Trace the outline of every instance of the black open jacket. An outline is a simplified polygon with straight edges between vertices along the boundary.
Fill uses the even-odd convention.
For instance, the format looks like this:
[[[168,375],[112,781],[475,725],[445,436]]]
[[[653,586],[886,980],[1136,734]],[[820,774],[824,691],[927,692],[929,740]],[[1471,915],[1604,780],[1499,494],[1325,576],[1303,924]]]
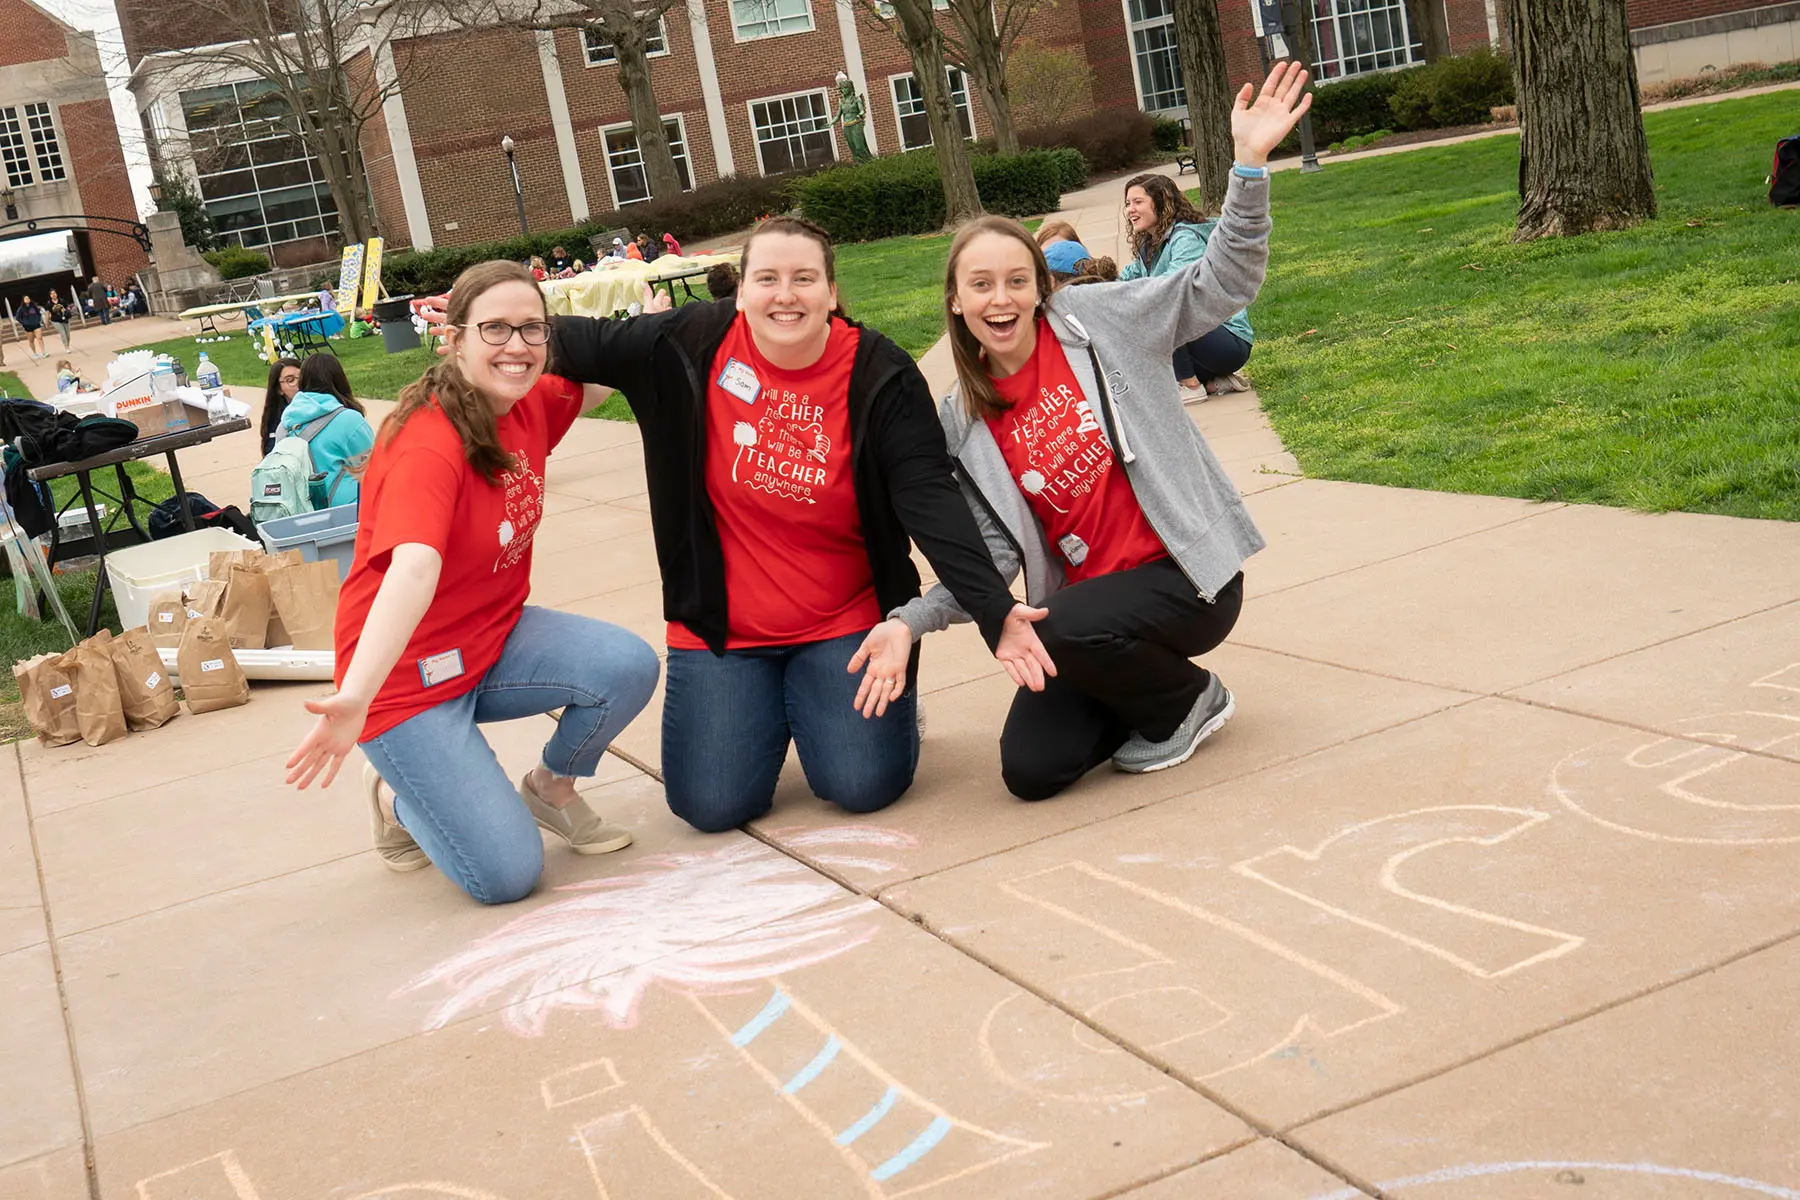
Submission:
[[[736,315],[735,302],[726,299],[628,319],[555,318],[550,370],[574,381],[610,386],[623,393],[641,428],[653,532],[662,577],[665,618],[685,625],[716,654],[724,654],[729,623],[723,552],[705,476],[707,372]],[[908,551],[911,537],[965,612],[972,614],[991,649],[1014,601],[993,563],[961,492],[926,382],[911,357],[878,331],[862,326],[848,389],[853,484],[878,603],[884,615],[920,594],[920,578]],[[916,648],[908,679],[916,676]]]

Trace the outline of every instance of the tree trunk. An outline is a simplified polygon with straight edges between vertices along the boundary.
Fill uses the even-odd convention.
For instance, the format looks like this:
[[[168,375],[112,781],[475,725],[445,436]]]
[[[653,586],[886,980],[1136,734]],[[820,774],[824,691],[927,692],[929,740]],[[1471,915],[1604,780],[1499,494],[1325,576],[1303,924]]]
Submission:
[[[1512,0],[1507,6],[1514,47],[1513,66],[1521,132],[1517,241],[1628,227],[1657,214],[1651,166],[1641,115],[1635,60],[1630,44],[1625,0]]]
[[[1202,211],[1216,214],[1223,204],[1234,154],[1230,125],[1233,99],[1216,0],[1173,0],[1173,16],[1184,83]]]
[[[950,11],[966,53],[966,60],[960,64],[981,94],[994,134],[997,151],[1002,154],[1016,154],[1019,147],[1006,71],[1007,52],[995,23],[995,9],[991,0],[951,0]]]
[[[893,0],[900,36],[909,53],[927,117],[946,204],[946,224],[953,227],[983,212],[964,140],[956,119],[947,79],[942,36],[933,19],[931,0]]]
[[[648,22],[635,15],[616,14],[609,10],[604,23],[605,32],[612,39],[618,66],[618,80],[626,98],[648,186],[653,198],[664,199],[679,196],[683,189],[683,182],[674,161],[652,84],[650,68],[646,55],[646,35],[654,28],[657,17],[651,17]]]
[[[1445,0],[1405,0],[1405,12],[1412,42],[1422,46],[1423,61],[1429,63],[1451,54]]]

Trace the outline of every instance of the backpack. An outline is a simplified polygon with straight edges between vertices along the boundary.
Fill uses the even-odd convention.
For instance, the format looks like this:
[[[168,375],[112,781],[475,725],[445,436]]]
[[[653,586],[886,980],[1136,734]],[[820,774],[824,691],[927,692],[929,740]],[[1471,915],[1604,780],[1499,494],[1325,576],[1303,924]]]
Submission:
[[[1800,134],[1780,139],[1776,144],[1770,181],[1769,201],[1778,206],[1791,206],[1800,205]]]
[[[241,511],[233,505],[221,508],[199,493],[189,492],[185,496],[190,517],[197,528],[210,527],[227,528],[253,541],[256,537],[254,528]],[[154,506],[147,518],[147,528],[153,540],[176,536],[185,532],[175,497],[171,497]]]
[[[267,521],[314,511],[309,488],[315,478],[309,444],[333,419],[346,410],[338,408],[298,428],[294,433],[279,439],[269,453],[252,471],[250,519],[259,525]],[[328,490],[328,502],[344,475],[345,467],[341,465]]]

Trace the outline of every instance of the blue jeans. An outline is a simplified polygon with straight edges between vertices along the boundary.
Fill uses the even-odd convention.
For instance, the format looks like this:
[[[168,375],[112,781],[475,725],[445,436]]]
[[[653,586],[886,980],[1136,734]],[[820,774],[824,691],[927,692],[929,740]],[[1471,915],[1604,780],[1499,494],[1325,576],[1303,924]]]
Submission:
[[[1251,356],[1252,345],[1224,326],[1219,326],[1192,342],[1177,347],[1173,353],[1173,368],[1177,381],[1194,377],[1201,383],[1228,375],[1242,368]]]
[[[866,632],[828,640],[782,647],[733,650],[720,657],[706,650],[669,649],[662,740],[662,761],[667,800],[674,813],[702,832],[729,830],[767,813],[792,738],[808,784],[816,796],[854,813],[875,812],[893,803],[911,786],[919,755],[915,690],[911,687],[879,717],[865,719],[852,704],[861,678],[846,671]]]
[[[499,659],[474,689],[416,715],[361,745],[364,753],[394,793],[396,817],[440,870],[477,901],[493,905],[519,900],[533,891],[543,867],[543,848],[539,830],[510,776],[476,726],[564,710],[542,754],[542,765],[558,776],[592,777],[607,746],[646,705],[654,690],[660,665],[653,649],[635,634],[592,618],[527,606],[506,641]]]

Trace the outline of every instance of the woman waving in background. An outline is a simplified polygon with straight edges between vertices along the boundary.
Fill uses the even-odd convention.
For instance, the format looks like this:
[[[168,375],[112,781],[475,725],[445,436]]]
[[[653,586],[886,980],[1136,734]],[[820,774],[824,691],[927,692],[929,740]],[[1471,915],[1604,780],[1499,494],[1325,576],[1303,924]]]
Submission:
[[[1286,62],[1275,66],[1254,106],[1246,85],[1231,115],[1237,157],[1221,222],[1204,257],[1175,274],[1052,290],[1050,271],[1032,235],[1009,218],[983,217],[962,228],[952,244],[945,285],[946,316],[959,382],[939,410],[950,448],[959,460],[966,499],[1004,576],[1025,575],[1027,602],[1049,610],[1037,630],[1060,670],[1042,691],[1018,691],[1000,737],[1003,780],[1013,794],[1031,800],[1050,798],[1108,759],[1124,772],[1150,772],[1183,763],[1234,711],[1234,698],[1217,676],[1189,661],[1223,642],[1242,605],[1242,562],[1264,544],[1236,491],[1187,415],[1166,364],[1173,352],[1252,300],[1264,275],[1269,227],[1267,155],[1309,108],[1305,72]],[[941,587],[897,613],[914,637],[964,618],[951,594]]]
[[[661,568],[669,654],[661,756],[668,801],[675,813],[702,830],[726,830],[767,813],[791,738],[812,791],[849,812],[875,812],[899,798],[912,783],[919,750],[914,691],[918,657],[903,626],[897,638],[882,617],[920,594],[909,542],[916,543],[1017,683],[1039,688],[1051,666],[1030,626],[1042,614],[1016,604],[996,571],[957,487],[923,377],[910,357],[882,334],[847,320],[838,304],[832,244],[822,228],[798,218],[775,217],[760,224],[745,244],[736,297],[618,321],[559,317],[554,357],[570,378],[617,387],[626,396],[642,430],[654,536]]]
[[[527,605],[532,543],[543,512],[545,463],[584,406],[583,388],[545,371],[550,330],[541,293],[527,268],[505,261],[472,266],[456,280],[449,309],[448,357],[403,391],[379,438],[364,477],[354,562],[342,590],[336,626],[337,693],[306,706],[320,718],[288,762],[289,783],[329,785],[353,746],[360,743],[370,764],[363,774],[382,860],[400,872],[434,864],[476,900],[492,904],[519,900],[534,888],[544,865],[540,826],[587,855],[621,849],[632,835],[601,820],[576,793],[576,779],[593,775],[605,749],[649,700],[660,668],[654,651],[634,634],[596,620]],[[538,765],[515,788],[477,726],[562,710]]]

